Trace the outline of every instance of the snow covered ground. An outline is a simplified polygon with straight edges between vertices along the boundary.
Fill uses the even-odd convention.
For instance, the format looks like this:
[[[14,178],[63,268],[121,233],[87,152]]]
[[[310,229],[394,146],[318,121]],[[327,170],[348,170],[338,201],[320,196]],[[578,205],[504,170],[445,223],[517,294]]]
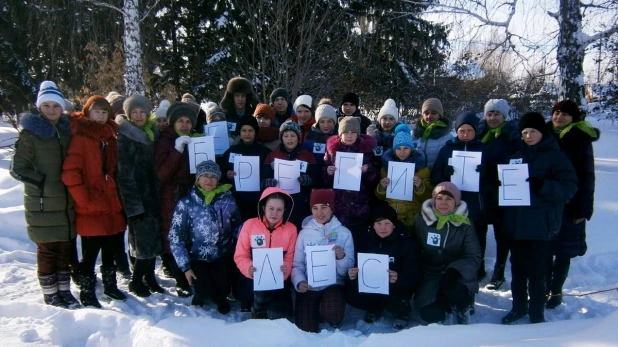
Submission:
[[[416,316],[411,319],[411,328],[398,332],[393,331],[388,316],[372,326],[362,322],[362,312],[349,308],[342,328],[336,331],[329,328],[318,334],[303,333],[287,320],[269,321],[251,321],[246,314],[238,313],[238,304],[232,303],[233,311],[225,316],[218,314],[214,305],[198,308],[189,306],[190,299],[181,299],[170,293],[142,299],[130,295],[126,303],[102,300],[103,309],[64,310],[44,305],[36,276],[35,245],[27,238],[23,213],[23,186],[9,176],[8,169],[12,152],[2,147],[11,144],[16,136],[15,130],[2,124],[0,128],[0,337],[6,346],[189,346],[235,346],[246,345],[269,346],[313,346],[319,344],[343,346],[408,346],[412,345],[451,346],[578,346],[582,345],[597,346],[618,345],[618,294],[616,290],[583,297],[570,296],[565,298],[565,304],[546,313],[547,323],[534,325],[525,324],[506,326],[499,325],[500,319],[511,308],[508,283],[499,293],[482,289],[477,296],[475,313],[468,326],[430,325],[421,327]],[[602,130],[601,139],[595,145],[597,182],[595,213],[588,227],[588,254],[572,261],[571,273],[565,285],[565,293],[574,295],[618,286],[618,186],[618,126],[589,117],[591,122]],[[487,267],[491,271],[495,249],[492,235],[488,235]],[[173,293],[173,281],[161,279],[161,284]],[[121,290],[127,291],[127,282],[120,282]],[[102,297],[100,281],[97,293]]]

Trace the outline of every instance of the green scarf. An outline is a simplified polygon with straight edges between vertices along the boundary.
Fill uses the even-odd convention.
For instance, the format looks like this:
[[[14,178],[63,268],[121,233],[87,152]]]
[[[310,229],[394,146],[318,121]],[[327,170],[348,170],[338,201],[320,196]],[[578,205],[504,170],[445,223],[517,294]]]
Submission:
[[[469,219],[465,216],[452,213],[446,215],[442,215],[434,209],[434,215],[437,217],[438,221],[436,229],[440,230],[449,222],[453,222],[461,224],[466,224],[470,225],[470,223]]]
[[[589,135],[593,138],[597,138],[598,135],[593,127],[589,122],[585,121],[581,121],[577,122],[573,122],[563,128],[561,128],[553,126],[554,132],[559,133],[559,137],[561,138],[570,131],[573,127],[577,127],[585,133]]]
[[[493,139],[497,138],[501,135],[502,131],[506,124],[504,121],[501,125],[495,128],[489,130],[486,135],[482,138],[481,142],[486,143]]]
[[[431,134],[432,130],[436,127],[440,127],[445,128],[446,124],[441,120],[437,120],[437,121],[431,124],[427,124],[424,120],[425,119],[421,119],[421,126],[425,127],[426,128],[421,138],[425,141],[428,139]]]
[[[147,120],[145,124],[142,126],[136,125],[131,119],[127,120],[132,123],[138,128],[146,133],[150,141],[154,141],[154,134],[153,130],[155,125],[156,125],[156,117],[155,115],[151,115]]]
[[[231,184],[227,184],[219,185],[214,189],[211,191],[207,191],[202,188],[196,183],[196,187],[199,192],[204,196],[204,201],[203,205],[204,207],[210,204],[216,195],[216,194],[225,192],[231,189],[232,185]]]
[[[201,137],[205,135],[204,133],[200,133],[194,132],[190,134],[189,137]],[[180,136],[188,136],[185,133],[178,131],[175,132]]]

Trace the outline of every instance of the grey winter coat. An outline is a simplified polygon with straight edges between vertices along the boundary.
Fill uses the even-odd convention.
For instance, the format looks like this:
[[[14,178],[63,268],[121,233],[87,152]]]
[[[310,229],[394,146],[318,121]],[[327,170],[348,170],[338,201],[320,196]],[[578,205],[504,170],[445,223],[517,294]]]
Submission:
[[[431,171],[442,147],[446,144],[446,142],[454,138],[453,134],[451,134],[452,129],[452,125],[450,121],[445,119],[441,119],[447,126],[444,128],[435,127],[427,140],[423,140],[422,138],[425,128],[421,126],[419,120],[416,124],[412,134],[414,140],[414,144],[418,150],[424,153],[427,159],[427,166]]]
[[[128,218],[128,237],[131,255],[138,259],[150,259],[154,258],[162,253],[162,242],[159,223],[160,210],[159,199],[159,183],[154,168],[154,142],[149,139],[146,133],[130,122],[119,116],[116,120],[118,127],[117,147],[118,167],[117,183],[125,212]],[[155,126],[154,130],[156,139],[157,132]]]
[[[415,294],[414,303],[418,309],[426,306],[436,301],[439,289],[440,276],[449,268],[457,270],[461,275],[460,282],[468,288],[470,296],[479,291],[477,276],[477,271],[481,263],[481,252],[478,240],[473,225],[452,222],[448,222],[441,230],[437,230],[437,218],[432,208],[433,200],[429,199],[424,202],[422,208],[422,216],[417,219],[415,226],[416,237],[422,249],[421,266],[422,277],[420,286]],[[467,204],[462,200],[454,213],[460,215],[467,216]]]
[[[238,237],[242,224],[239,210],[232,194],[229,190],[216,195],[209,205],[203,207],[204,197],[194,186],[187,196],[183,197],[177,204],[173,214],[171,228],[169,234],[169,242],[172,253],[180,269],[184,272],[191,269],[191,259],[211,262],[224,256],[233,253],[235,248],[234,239]]]
[[[24,183],[24,204],[28,235],[33,242],[38,243],[69,241],[76,237],[74,202],[61,178],[63,162],[66,157],[71,138],[68,116],[62,115],[56,126],[42,116],[33,114],[23,114],[20,120],[19,131],[19,138],[15,144],[15,152],[11,162],[10,173],[12,177]]]

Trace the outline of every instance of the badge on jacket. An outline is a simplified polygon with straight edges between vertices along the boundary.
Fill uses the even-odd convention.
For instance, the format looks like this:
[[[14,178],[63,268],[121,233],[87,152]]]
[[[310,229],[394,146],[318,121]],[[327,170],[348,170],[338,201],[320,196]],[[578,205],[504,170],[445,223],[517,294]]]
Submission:
[[[517,158],[519,159],[511,159],[509,163],[510,164],[521,164],[523,163],[523,159],[521,158]]]
[[[265,239],[265,235],[263,234],[259,234],[257,235],[252,235],[251,238],[251,246],[252,248],[256,248],[265,247],[266,245]]]
[[[439,247],[441,243],[441,236],[440,234],[434,233],[429,232],[427,238],[427,245]]]
[[[324,154],[325,152],[326,144],[324,143],[314,143],[313,149],[313,153]]]

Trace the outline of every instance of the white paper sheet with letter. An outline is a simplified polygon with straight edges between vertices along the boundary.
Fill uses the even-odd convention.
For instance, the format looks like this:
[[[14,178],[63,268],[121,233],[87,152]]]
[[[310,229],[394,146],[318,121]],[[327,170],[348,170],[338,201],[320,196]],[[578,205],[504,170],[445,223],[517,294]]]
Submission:
[[[528,164],[512,164],[508,165],[498,165],[498,178],[502,184],[499,188],[499,206],[530,206],[530,189],[529,184],[526,180],[529,178]]]
[[[314,287],[320,287],[330,285],[336,283],[336,262],[335,253],[333,249],[334,245],[329,245],[325,246],[306,246],[305,250],[307,269],[307,277],[309,286]]]
[[[415,165],[414,163],[406,163],[389,161],[388,166],[388,177],[390,181],[386,188],[386,197],[392,199],[411,201],[413,200]]]
[[[358,266],[359,270],[358,275],[359,293],[366,293],[389,294],[389,256],[382,254],[358,253]]]
[[[280,289],[284,287],[284,281],[283,272],[281,272],[281,267],[283,264],[283,248],[256,248],[252,250],[253,267],[258,270],[253,275],[254,291],[263,291]]]
[[[296,160],[295,161],[291,161],[279,159],[275,159],[273,164],[274,166],[274,177],[277,181],[277,186],[281,189],[285,190],[289,194],[294,194],[300,192],[300,184],[298,180],[300,176],[300,162]]]
[[[457,186],[461,191],[479,192],[480,173],[476,171],[478,165],[481,165],[482,157],[482,152],[460,151],[453,151],[452,156],[452,165],[454,168],[454,173],[451,177],[451,182]]]
[[[236,172],[236,176],[234,176],[235,186],[236,191],[260,191],[260,160],[259,156],[242,156],[238,155],[234,157],[234,172]],[[243,203],[239,201],[238,203]]]
[[[214,137],[214,141],[215,155],[221,155],[229,148],[228,131],[227,122],[221,121],[208,124],[204,126],[204,131],[206,135]]]
[[[335,160],[334,164],[336,168],[334,175],[334,179],[333,188],[336,189],[358,191],[360,191],[361,180],[363,159],[363,153],[336,152]]]
[[[196,165],[204,161],[209,160],[215,161],[214,142],[214,138],[211,136],[204,136],[200,137],[195,137],[191,138],[191,143],[187,144],[189,151],[189,157],[190,173],[196,173]]]

